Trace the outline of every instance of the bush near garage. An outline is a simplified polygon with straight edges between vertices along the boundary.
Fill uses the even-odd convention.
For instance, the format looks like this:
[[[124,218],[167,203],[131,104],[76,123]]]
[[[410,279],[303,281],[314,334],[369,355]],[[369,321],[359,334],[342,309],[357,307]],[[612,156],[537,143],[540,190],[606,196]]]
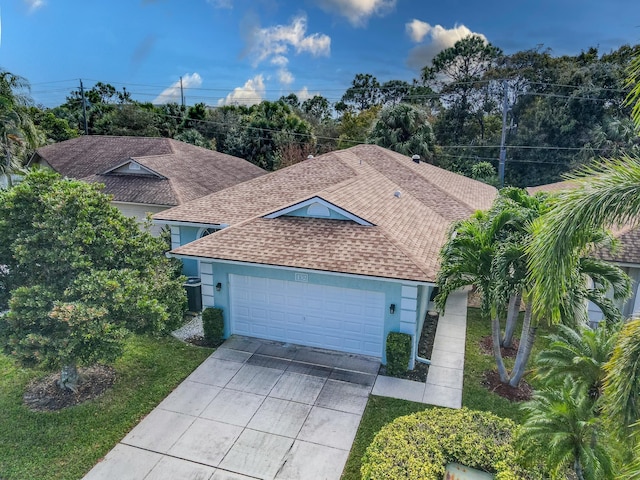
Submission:
[[[206,342],[212,346],[218,346],[223,342],[224,332],[224,322],[222,309],[209,307],[204,310],[202,314],[203,331]]]
[[[472,468],[494,473],[496,480],[518,480],[531,478],[522,469],[518,463],[513,443],[516,426],[513,421],[499,417],[491,413],[470,410],[465,408],[458,410],[442,408],[433,408],[418,413],[398,418],[380,430],[364,455],[361,471],[363,480],[381,480],[385,479],[402,480],[441,480],[445,473],[445,466],[449,463],[456,462]]]
[[[396,332],[390,332],[387,337],[386,346],[386,360],[387,358],[386,371],[389,376],[396,376],[404,374],[408,370],[411,353],[411,336],[408,334]]]

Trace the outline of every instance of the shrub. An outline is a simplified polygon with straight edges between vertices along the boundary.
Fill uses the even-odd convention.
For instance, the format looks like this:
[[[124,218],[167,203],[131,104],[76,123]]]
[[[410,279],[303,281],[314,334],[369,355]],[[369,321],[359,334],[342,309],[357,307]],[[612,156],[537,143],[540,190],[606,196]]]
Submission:
[[[388,375],[395,376],[401,375],[408,370],[411,353],[411,336],[408,334],[396,332],[390,332],[387,337],[386,346],[386,356],[387,362],[386,371]]]
[[[441,408],[433,408],[411,415],[400,417],[380,430],[364,455],[361,470],[363,480],[384,479],[441,480],[444,476],[446,464],[454,462],[496,474],[496,480],[515,480],[529,478],[518,465],[513,444],[514,422],[509,419],[504,419],[488,412],[475,411],[464,408],[457,410]]]
[[[207,342],[212,345],[218,345],[222,343],[224,334],[224,322],[222,309],[209,307],[204,310],[202,314],[204,337]]]

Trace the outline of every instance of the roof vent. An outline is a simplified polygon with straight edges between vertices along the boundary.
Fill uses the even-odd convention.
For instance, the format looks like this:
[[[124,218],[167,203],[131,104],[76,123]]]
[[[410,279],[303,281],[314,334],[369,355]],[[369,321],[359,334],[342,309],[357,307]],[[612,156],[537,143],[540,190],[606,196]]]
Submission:
[[[412,158],[413,162],[418,163],[420,163],[420,156],[416,154],[412,156]]]
[[[401,193],[399,190],[394,192],[394,196],[397,198],[400,198],[401,197]]]
[[[311,154],[310,153],[307,157],[307,159],[312,159],[315,157]]]

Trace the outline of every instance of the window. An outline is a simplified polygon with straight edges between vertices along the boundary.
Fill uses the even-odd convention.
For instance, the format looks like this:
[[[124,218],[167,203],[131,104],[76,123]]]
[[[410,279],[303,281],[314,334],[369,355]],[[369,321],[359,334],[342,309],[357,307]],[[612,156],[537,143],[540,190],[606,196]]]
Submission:
[[[209,227],[211,228],[204,228],[200,230],[198,238],[201,238],[211,234],[217,231],[218,229]]]

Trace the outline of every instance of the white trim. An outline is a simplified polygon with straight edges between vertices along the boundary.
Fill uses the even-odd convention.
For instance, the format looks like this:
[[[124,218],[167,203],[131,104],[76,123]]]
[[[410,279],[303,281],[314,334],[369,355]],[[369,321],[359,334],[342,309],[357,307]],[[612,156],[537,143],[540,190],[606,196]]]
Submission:
[[[620,267],[628,267],[633,268],[640,269],[640,264],[636,263],[622,262],[611,261],[607,260],[602,260],[615,265],[616,265]]]
[[[263,218],[276,218],[299,209],[310,205],[314,203],[318,203],[339,214],[363,226],[375,226],[372,223],[354,214],[349,212],[334,204],[325,200],[318,196],[315,196],[306,200],[277,211],[276,211],[264,216]]]
[[[145,165],[137,161],[130,157],[130,158],[113,167],[110,168],[102,173],[98,173],[98,175],[107,175],[120,168],[126,165],[133,163],[137,164],[141,169],[146,171],[153,175],[158,177],[162,179],[168,179],[167,177],[151,169]]]
[[[426,281],[423,282],[405,279],[397,279],[386,277],[378,277],[369,275],[353,274],[346,273],[295,267],[288,267],[275,265],[229,260],[217,259],[209,257],[202,257],[191,255],[176,254],[168,252],[164,255],[171,257],[195,260],[202,261],[203,259],[211,263],[218,263],[267,268],[271,268],[279,270],[295,271],[334,276],[354,278],[405,284],[406,285],[416,285],[435,286],[435,283]]]
[[[200,223],[190,222],[185,222],[169,220],[156,219],[152,219],[153,224],[165,224],[171,226],[179,226],[205,228],[215,228],[222,229],[227,227],[230,225],[225,223],[219,224]],[[157,214],[162,213],[161,211]]]
[[[155,204],[145,203],[133,202],[129,202],[116,200],[112,200],[111,203],[114,204],[120,204],[138,206],[153,207],[157,207],[165,209],[169,209],[170,208],[175,207],[175,205]],[[156,212],[159,213],[161,212]]]
[[[202,234],[205,230],[212,229],[216,231],[218,231],[222,229],[224,227],[217,228],[219,227],[202,227],[198,230],[197,235],[197,239],[198,239],[202,238]],[[216,232],[211,232],[214,233]]]

